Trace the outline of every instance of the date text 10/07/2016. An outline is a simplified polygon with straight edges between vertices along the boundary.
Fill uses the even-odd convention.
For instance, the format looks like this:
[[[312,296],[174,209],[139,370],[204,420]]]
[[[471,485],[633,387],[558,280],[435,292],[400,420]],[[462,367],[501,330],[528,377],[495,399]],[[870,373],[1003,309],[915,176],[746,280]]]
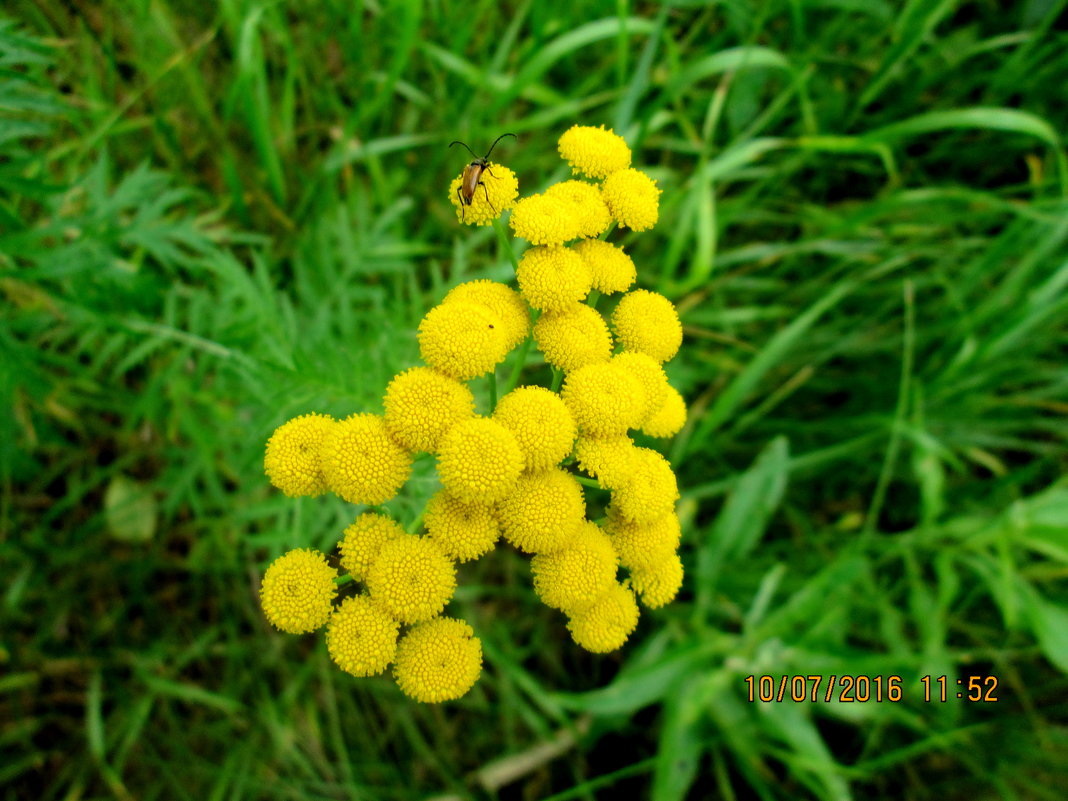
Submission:
[[[751,702],[839,702],[843,703],[898,702],[905,700],[906,690],[902,677],[897,675],[838,675],[834,674],[798,675],[750,675],[745,677],[747,700]],[[984,703],[997,702],[998,677],[990,675],[976,675],[953,679],[944,675],[936,676],[925,675],[919,678],[916,696],[927,702],[945,702],[955,697],[964,701]]]

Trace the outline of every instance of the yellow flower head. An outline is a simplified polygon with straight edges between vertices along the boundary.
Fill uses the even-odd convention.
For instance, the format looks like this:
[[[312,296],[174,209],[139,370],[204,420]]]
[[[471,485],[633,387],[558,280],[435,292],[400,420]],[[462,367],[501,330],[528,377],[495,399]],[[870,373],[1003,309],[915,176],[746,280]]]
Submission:
[[[499,539],[500,530],[491,505],[465,503],[443,489],[430,498],[425,512],[424,521],[429,536],[449,558],[462,562],[474,560],[488,553]]]
[[[498,504],[497,511],[503,535],[513,546],[527,553],[547,553],[565,546],[585,518],[585,502],[581,487],[571,474],[559,469],[551,469],[543,472],[523,475],[512,493]]]
[[[264,575],[260,590],[261,604],[268,619],[278,629],[291,633],[304,633],[313,631],[324,625],[331,614],[332,602],[337,592],[335,581],[336,571],[328,565],[325,558],[319,551],[311,549],[296,549],[283,554],[270,565]]]
[[[576,125],[567,130],[558,140],[558,147],[560,154],[569,164],[574,172],[596,179],[604,178],[618,171],[626,169],[631,164],[631,152],[624,139],[610,129],[605,130],[603,125],[599,127],[583,126]]]
[[[614,489],[620,487],[629,479],[633,468],[633,459],[635,448],[632,439],[624,434],[614,436],[604,437],[579,436],[575,446],[575,455],[580,468],[589,475],[597,479],[604,488]]]
[[[363,504],[380,504],[394,497],[407,480],[411,472],[412,457],[389,436],[383,417],[364,413],[352,415],[334,425],[323,443],[322,457],[323,469],[329,488],[347,502]]]
[[[611,355],[612,341],[608,327],[601,315],[588,305],[575,303],[563,311],[543,314],[534,325],[534,338],[546,361],[554,367],[569,372],[589,364],[608,362]]]
[[[645,411],[645,395],[641,383],[620,365],[610,363],[588,365],[568,374],[564,382],[561,395],[579,426],[581,432],[594,436],[605,437],[625,434],[628,429],[637,427]]]
[[[659,196],[662,190],[657,188],[655,181],[639,170],[633,169],[626,169],[614,173],[606,178],[602,186],[602,195],[613,219],[621,226],[639,232],[649,229],[656,224],[659,214]]]
[[[510,225],[517,236],[528,241],[533,245],[559,245],[579,237],[581,232],[581,216],[580,211],[573,202],[565,198],[539,194],[535,194],[517,201],[510,219]]]
[[[592,275],[592,287],[604,294],[626,292],[636,280],[636,268],[632,259],[620,248],[610,243],[595,238],[576,243],[572,248],[590,268]]]
[[[654,523],[659,517],[673,512],[675,503],[679,497],[676,478],[667,460],[658,452],[645,448],[635,448],[632,471],[629,478],[613,492],[612,507],[624,519],[641,524]]]
[[[306,496],[318,496],[328,489],[323,475],[320,454],[322,443],[335,421],[330,416],[315,413],[299,416],[286,422],[275,431],[267,442],[264,460],[265,472],[271,483],[289,497]]]
[[[619,649],[638,625],[639,611],[632,591],[628,587],[614,582],[590,607],[578,614],[570,617],[568,627],[574,641],[581,647],[593,653],[606,653]]]
[[[480,676],[482,660],[481,641],[474,636],[471,627],[461,620],[444,617],[428,621],[413,628],[402,638],[398,646],[394,666],[394,676],[402,692],[414,700],[425,703],[436,703],[460,698],[471,689]]]
[[[465,384],[427,367],[415,367],[398,374],[388,385],[384,400],[384,418],[386,427],[393,439],[409,451],[415,452],[422,451],[435,452],[441,436],[454,424],[474,415],[474,396]]]
[[[685,424],[687,417],[687,410],[685,402],[680,393],[669,385],[667,393],[661,406],[646,420],[641,429],[643,433],[653,437],[664,438],[672,437],[680,431]]]
[[[326,633],[326,644],[331,659],[344,671],[358,677],[365,677],[380,674],[393,660],[396,652],[399,629],[399,623],[371,601],[368,596],[347,597],[332,613]]]
[[[451,302],[432,308],[420,323],[418,335],[421,356],[427,364],[446,375],[459,380],[467,380],[489,373],[508,353],[508,336],[506,327],[497,316],[484,306],[465,302]]]
[[[568,180],[550,186],[545,192],[545,196],[567,199],[575,205],[579,224],[579,235],[583,237],[598,237],[608,228],[612,218],[597,186],[583,181],[575,180]]]
[[[446,295],[443,304],[454,302],[471,303],[485,307],[501,321],[507,346],[509,351],[525,340],[530,330],[530,313],[526,303],[519,293],[504,284],[485,279],[479,279],[466,282],[455,287]]]
[[[631,570],[667,560],[674,554],[681,541],[681,528],[678,516],[673,512],[661,516],[651,523],[642,525],[626,520],[610,504],[604,528],[609,536],[623,567]]]
[[[439,449],[437,470],[442,483],[451,494],[467,503],[492,504],[507,495],[514,487],[523,467],[523,456],[515,437],[504,425],[490,418],[476,417],[457,424],[443,438]]]
[[[345,528],[339,547],[342,567],[358,580],[362,580],[383,546],[389,541],[405,534],[404,530],[396,521],[385,515],[372,512],[365,512],[357,517],[355,521]]]
[[[512,432],[523,456],[525,470],[533,472],[546,470],[560,463],[571,451],[576,435],[576,425],[569,410],[558,395],[543,387],[525,386],[514,389],[499,400],[492,418]]]
[[[638,379],[642,386],[645,399],[644,410],[641,419],[642,424],[663,405],[670,388],[666,374],[658,362],[648,355],[638,352],[622,352],[612,357],[612,362],[622,367],[633,376]]]
[[[441,612],[452,597],[456,587],[455,566],[435,543],[428,538],[406,535],[394,539],[384,544],[364,578],[372,598],[395,619],[403,623],[415,623],[430,619]]]
[[[632,569],[630,577],[631,586],[640,595],[643,605],[651,609],[659,608],[674,600],[682,585],[684,574],[682,562],[677,553],[673,552],[642,567]]]
[[[624,295],[612,315],[612,325],[619,341],[625,350],[645,353],[661,363],[668,361],[676,354],[681,344],[683,335],[681,323],[676,310],[672,303],[664,296],[647,290],[639,289]]]
[[[586,521],[577,530],[561,550],[535,555],[531,562],[535,590],[540,599],[548,606],[571,615],[587,610],[614,582],[617,569],[617,557],[609,539],[596,524]]]
[[[518,180],[514,172],[502,165],[490,162],[486,169],[482,171],[479,184],[475,188],[470,205],[466,205],[461,194],[463,173],[455,177],[449,187],[449,197],[456,210],[457,220],[470,225],[486,226],[500,216],[503,211],[512,208],[518,196]]]
[[[592,279],[590,269],[574,251],[565,247],[537,247],[527,250],[520,259],[516,275],[519,288],[527,302],[534,308],[544,311],[562,311],[585,299],[589,293]]]

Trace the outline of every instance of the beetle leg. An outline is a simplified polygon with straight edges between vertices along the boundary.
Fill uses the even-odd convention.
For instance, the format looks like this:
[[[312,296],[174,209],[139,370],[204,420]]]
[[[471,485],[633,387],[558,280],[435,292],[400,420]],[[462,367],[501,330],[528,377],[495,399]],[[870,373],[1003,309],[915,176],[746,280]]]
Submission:
[[[488,190],[484,182],[480,181],[478,185],[480,185],[483,187],[487,204],[495,214],[497,213],[495,209],[489,199],[488,194]]]
[[[485,173],[486,171],[490,176],[495,178],[496,180],[497,176],[493,173],[492,173],[491,169],[487,166],[485,169]]]
[[[462,213],[462,222],[465,222],[466,205],[461,191],[460,187],[457,186],[456,193],[460,201],[460,205]]]

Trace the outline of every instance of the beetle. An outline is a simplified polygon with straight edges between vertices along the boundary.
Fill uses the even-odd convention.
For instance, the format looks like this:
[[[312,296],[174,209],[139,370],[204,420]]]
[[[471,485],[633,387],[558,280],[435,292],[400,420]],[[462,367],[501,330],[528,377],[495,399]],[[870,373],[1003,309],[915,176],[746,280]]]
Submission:
[[[465,217],[466,211],[465,207],[471,205],[478,185],[483,186],[487,204],[496,212],[489,200],[487,187],[481,179],[483,171],[487,171],[491,176],[496,177],[489,169],[489,158],[497,143],[506,136],[518,137],[513,133],[505,133],[497,138],[485,156],[480,159],[466,143],[457,140],[450,143],[449,147],[459,144],[466,148],[475,159],[464,167],[460,185],[456,190],[461,202],[462,222]]]

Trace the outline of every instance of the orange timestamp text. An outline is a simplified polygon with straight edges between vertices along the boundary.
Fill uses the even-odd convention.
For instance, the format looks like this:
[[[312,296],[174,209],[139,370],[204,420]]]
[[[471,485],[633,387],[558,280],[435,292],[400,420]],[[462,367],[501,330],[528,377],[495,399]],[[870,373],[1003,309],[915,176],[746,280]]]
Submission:
[[[842,703],[899,702],[904,699],[904,681],[900,675],[866,675],[834,674],[792,675],[786,674],[781,676],[763,675],[751,675],[744,677],[748,702],[837,702]],[[945,702],[952,698],[973,702],[997,702],[998,679],[994,676],[968,676],[960,678],[927,675],[920,677],[918,690],[924,702]]]

